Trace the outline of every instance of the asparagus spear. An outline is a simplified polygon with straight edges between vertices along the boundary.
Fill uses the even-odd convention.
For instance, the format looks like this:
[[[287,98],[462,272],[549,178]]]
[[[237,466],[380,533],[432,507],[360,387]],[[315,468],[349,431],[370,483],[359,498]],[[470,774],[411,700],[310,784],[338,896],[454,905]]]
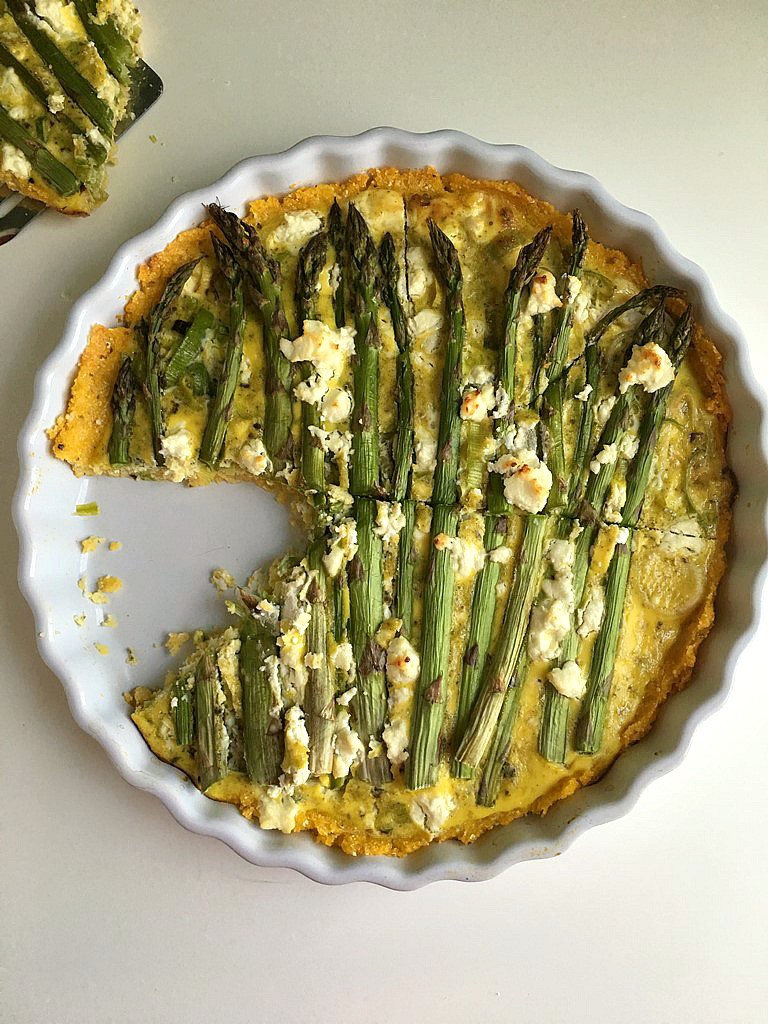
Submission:
[[[577,723],[575,739],[576,750],[594,755],[601,747],[622,619],[636,526],[641,512],[659,429],[664,418],[667,402],[673,387],[673,382],[652,395],[641,422],[638,452],[628,484],[623,517],[627,538],[616,545],[607,577],[604,618],[595,644],[586,692]],[[689,306],[676,323],[668,345],[668,352],[675,371],[679,369],[691,340],[692,312]]]
[[[353,446],[351,462],[351,490],[356,495],[374,495],[379,489],[379,356],[380,342],[377,325],[377,258],[376,249],[364,219],[354,205],[350,202],[347,217],[347,240],[352,276],[351,295],[356,327],[355,360],[353,375],[353,417],[352,422]]]
[[[551,346],[551,353],[548,369],[549,382],[542,397],[540,412],[545,460],[552,475],[552,485],[547,503],[547,510],[551,511],[562,507],[566,500],[567,484],[563,435],[563,411],[565,380],[565,367],[573,315],[572,305],[569,300],[569,284],[566,277],[564,292],[565,302]],[[568,272],[569,276],[580,277],[588,241],[586,226],[578,211],[574,210],[572,216],[572,249]]]
[[[280,772],[283,755],[283,732],[275,727],[275,721],[270,712],[272,700],[271,689],[266,678],[265,659],[275,651],[274,637],[268,627],[252,616],[248,616],[243,622],[240,633],[239,672],[242,690],[244,749],[246,768],[249,778],[254,782],[265,785],[277,783]]]
[[[235,393],[240,372],[243,352],[243,335],[245,323],[244,299],[241,275],[233,251],[212,234],[213,247],[220,268],[227,282],[230,291],[229,332],[223,364],[213,400],[210,405],[206,424],[201,443],[199,460],[213,468],[218,464],[224,449],[228,424],[232,414]]]
[[[456,756],[456,770],[462,773],[462,777],[470,777],[484,756],[493,737],[507,689],[518,684],[514,671],[524,642],[529,615],[538,587],[542,556],[549,520],[544,516],[530,515],[526,518],[521,546],[498,642],[473,707],[468,725],[461,739]]]
[[[336,327],[340,328],[346,324],[345,300],[345,269],[344,265],[345,245],[345,232],[342,212],[338,201],[334,199],[328,218],[328,227],[329,237],[335,253],[337,276],[334,292],[334,310]]]
[[[20,61],[13,54],[7,47],[0,41],[0,66],[12,68],[30,94],[48,111],[49,93],[44,84]],[[80,135],[90,157],[98,164],[102,164],[109,154],[108,149],[97,142],[92,141],[83,131],[82,127],[77,124],[65,112],[58,112],[55,119],[73,136]]]
[[[97,21],[97,0],[74,0],[78,15],[89,37],[92,41],[109,71],[121,84],[126,85],[130,82],[130,70],[129,65],[132,61],[133,53],[130,42],[123,36],[115,19],[111,17]]]
[[[227,773],[228,740],[218,699],[219,684],[218,673],[210,654],[205,650],[198,663],[195,679],[196,709],[196,735],[197,765],[201,788],[203,792]]]
[[[308,655],[313,661],[309,668],[309,675],[304,700],[309,741],[309,770],[315,776],[331,773],[333,764],[334,709],[334,679],[329,664],[327,650],[328,626],[327,603],[327,583],[323,562],[324,540],[311,544],[308,555],[308,565],[312,578],[307,594],[310,607],[310,621],[307,634]]]
[[[402,511],[405,519],[405,523],[398,539],[398,548],[397,571],[395,589],[394,614],[402,623],[400,631],[403,636],[411,638],[413,622],[413,603],[414,569],[413,537],[415,524],[416,502],[410,498],[402,502]]]
[[[436,783],[440,753],[440,736],[444,720],[447,690],[446,672],[450,647],[450,630],[453,605],[454,575],[450,550],[442,543],[445,538],[454,538],[457,532],[458,514],[452,506],[438,505],[433,509],[432,546],[425,584],[421,671],[414,698],[411,727],[410,755],[405,767],[405,781],[408,789],[419,789]]]
[[[170,277],[161,296],[150,317],[147,333],[146,364],[143,387],[149,410],[153,450],[155,461],[158,466],[163,466],[162,440],[164,432],[164,419],[162,407],[162,374],[161,361],[162,357],[160,337],[164,325],[190,274],[199,261],[199,258],[183,265]]]
[[[208,204],[208,212],[234,252],[243,275],[246,288],[262,319],[266,360],[264,444],[274,467],[279,470],[284,467],[290,456],[292,409],[290,393],[291,364],[280,349],[280,340],[290,336],[281,296],[281,271],[279,262],[268,256],[254,228],[217,204]]]
[[[463,282],[461,267],[456,249],[446,234],[430,218],[428,226],[438,274],[444,288],[446,311],[449,327],[442,381],[440,416],[437,445],[437,459],[434,477],[432,500],[435,505],[449,505],[456,501],[458,494],[458,473],[461,424],[460,415],[462,372],[462,356],[466,330],[466,325],[462,294]]]
[[[528,663],[524,646],[516,664],[512,680],[505,694],[498,721],[478,790],[477,803],[482,806],[493,806],[497,799],[502,779],[508,767],[508,760],[514,726],[516,720],[522,686],[526,677]]]
[[[113,416],[113,424],[108,447],[109,460],[111,465],[125,465],[129,463],[129,444],[135,409],[135,382],[131,357],[125,356],[122,361],[116,380],[111,401]]]
[[[169,357],[165,371],[165,382],[167,386],[175,386],[185,374],[190,366],[194,364],[201,350],[207,334],[213,329],[216,323],[214,315],[207,308],[202,307],[196,313],[184,336],[179,342]]]
[[[32,135],[18,122],[13,119],[6,108],[0,105],[0,138],[5,139],[21,151],[34,169],[62,196],[68,196],[80,191],[83,186],[81,181],[71,170],[52,155],[41,142]]]
[[[459,689],[458,709],[454,726],[454,736],[463,736],[485,667],[496,599],[496,588],[500,573],[500,563],[489,557],[474,582],[469,624]],[[551,227],[546,227],[526,246],[522,248],[510,276],[504,299],[504,318],[503,343],[499,363],[499,386],[511,399],[514,395],[517,348],[517,332],[522,295],[534,275],[551,236]],[[500,474],[492,474],[489,486],[489,514],[486,520],[484,547],[489,554],[503,544],[508,529],[507,506]],[[508,414],[496,420],[497,436],[502,437],[514,425],[514,407],[510,400]],[[544,346],[539,345],[534,353],[533,373],[537,376]],[[453,774],[462,777],[466,769],[455,759],[452,768]],[[534,388],[531,400],[536,393]]]
[[[57,78],[64,91],[109,139],[114,136],[114,115],[108,104],[100,98],[94,88],[80,73],[39,24],[37,18],[23,0],[6,0],[6,6],[17,26],[43,61]]]
[[[411,635],[414,563],[412,550],[416,503],[409,499],[414,447],[414,378],[411,360],[411,341],[405,312],[399,294],[400,271],[394,239],[388,232],[382,240],[380,251],[383,297],[390,311],[398,353],[396,370],[397,386],[398,420],[393,446],[394,477],[392,490],[393,500],[401,503],[405,521],[398,540],[398,557],[395,599],[395,616],[402,620],[401,633],[407,637]]]
[[[357,529],[358,549],[348,566],[350,605],[350,638],[357,670],[356,682],[357,693],[352,702],[352,713],[356,729],[369,753],[362,763],[360,770],[361,777],[376,786],[390,779],[389,763],[384,752],[376,747],[370,752],[370,744],[380,744],[387,708],[387,697],[384,671],[386,659],[384,651],[376,639],[376,634],[383,619],[383,593],[382,540],[374,529],[376,511],[373,499],[358,497],[355,508]]]
[[[296,307],[300,322],[315,319],[316,307],[316,286],[326,259],[328,237],[325,232],[319,232],[308,241],[299,254],[296,284]],[[320,412],[316,405],[302,401],[301,415],[302,419],[302,452],[301,463],[303,479],[308,489],[320,496],[325,490],[325,471],[324,452],[321,441],[309,427],[320,427]],[[312,375],[313,365],[307,362],[300,365],[300,380],[306,380]]]
[[[573,320],[573,306],[570,300],[570,286],[567,277],[574,277],[580,280],[589,239],[586,226],[577,208],[572,211],[572,243],[571,256],[563,289],[563,305],[560,312],[558,327],[552,341],[552,355],[550,369],[550,378],[559,375],[566,362],[571,328]]]
[[[396,370],[398,415],[396,432],[393,444],[394,478],[393,485],[393,501],[403,502],[408,494],[413,457],[414,425],[414,379],[411,361],[410,340],[406,315],[399,294],[400,268],[392,234],[388,233],[383,238],[380,249],[380,262],[382,273],[382,294],[391,315],[394,336],[398,351]]]

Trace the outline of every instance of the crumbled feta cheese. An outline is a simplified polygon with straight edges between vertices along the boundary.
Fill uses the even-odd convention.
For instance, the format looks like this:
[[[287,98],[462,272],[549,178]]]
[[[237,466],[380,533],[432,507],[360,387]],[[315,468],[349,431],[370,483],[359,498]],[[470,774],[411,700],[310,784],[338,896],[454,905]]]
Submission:
[[[287,794],[277,786],[271,786],[259,797],[259,826],[263,829],[279,831],[286,834],[294,832],[298,810],[298,804]]]
[[[395,541],[405,525],[406,521],[401,504],[397,502],[391,504],[384,502],[377,502],[376,524],[374,528],[375,533],[380,536],[385,544]]]
[[[423,790],[413,796],[410,811],[412,820],[418,825],[433,834],[437,834],[441,829],[450,816],[455,806],[455,802],[452,796],[448,794]]]
[[[591,302],[591,297],[588,292],[583,289],[576,295],[573,305],[573,318],[575,323],[582,324],[586,323],[589,319]]]
[[[608,498],[604,510],[604,518],[607,523],[618,523],[621,519],[621,515],[626,499],[626,482],[623,480],[613,480],[611,486]]]
[[[552,660],[559,655],[562,641],[570,629],[575,599],[573,584],[573,566],[575,554],[575,545],[571,540],[557,539],[551,542],[547,551],[546,560],[554,574],[552,578],[547,578],[542,582],[541,596],[532,611],[529,626],[528,649],[531,660]]]
[[[593,388],[591,384],[586,384],[584,388],[579,392],[575,394],[575,398],[580,401],[585,402],[588,400],[593,391]]]
[[[318,232],[322,227],[322,219],[314,210],[300,210],[287,213],[282,223],[277,226],[267,239],[267,245],[270,249],[297,252],[310,237]]]
[[[440,339],[440,332],[444,319],[442,313],[435,309],[426,308],[420,311],[411,319],[410,326],[414,341],[427,351],[435,351],[439,345]]]
[[[257,476],[271,470],[272,466],[261,437],[246,441],[235,457],[236,463],[252,475]]]
[[[50,111],[55,114],[60,112],[63,110],[65,103],[65,96],[61,93],[53,93],[47,97],[47,103]]]
[[[423,297],[434,282],[434,277],[428,263],[427,254],[423,247],[413,246],[408,249],[407,257],[408,269],[408,289],[412,299],[418,299]]]
[[[581,699],[584,695],[586,688],[586,680],[582,671],[577,662],[571,660],[566,662],[562,667],[554,667],[548,674],[548,680],[558,692],[569,698],[576,699]]]
[[[331,658],[331,663],[334,668],[341,672],[345,672],[350,673],[354,667],[354,658],[352,646],[349,642],[342,642],[337,645]]]
[[[397,718],[386,725],[382,733],[382,738],[386,746],[388,759],[393,767],[397,767],[405,762],[408,757],[407,747],[409,738],[407,724],[404,718]]]
[[[469,579],[482,569],[485,558],[485,552],[483,548],[472,541],[464,540],[459,537],[451,537],[442,533],[434,537],[434,546],[439,550],[449,550],[452,567],[459,579]]]
[[[299,382],[294,389],[294,394],[299,401],[318,407],[329,392],[329,386],[326,380],[321,377],[318,373],[314,373],[305,379]]]
[[[582,288],[582,283],[580,279],[572,275],[567,275],[565,279],[564,296],[565,302],[569,305],[573,304],[581,292]]]
[[[603,618],[605,597],[603,587],[598,584],[593,584],[590,589],[589,595],[587,600],[578,613],[578,635],[583,638],[587,637],[599,629]]]
[[[347,460],[351,451],[352,433],[335,430],[327,431],[322,428],[311,425],[308,429],[313,436],[317,437],[323,450],[335,455],[340,459]]]
[[[464,393],[460,408],[460,417],[465,420],[480,423],[487,417],[495,404],[495,396],[493,384],[489,383],[479,387],[470,387]]]
[[[649,342],[642,346],[634,346],[630,357],[625,367],[619,373],[619,390],[623,394],[632,386],[640,383],[646,392],[653,393],[671,383],[674,379],[674,369],[667,352],[654,342]]]
[[[637,453],[639,446],[639,439],[636,434],[629,432],[624,435],[619,446],[619,453],[628,460],[633,459]]]
[[[357,686],[353,686],[336,697],[336,704],[342,707],[348,707],[351,702],[357,694]],[[351,645],[349,645],[351,650]]]
[[[603,465],[610,465],[616,462],[618,455],[618,447],[616,443],[604,445],[590,463],[590,471],[594,474],[598,474]]]
[[[9,143],[3,143],[1,151],[2,155],[2,170],[20,179],[28,180],[32,172],[32,168],[30,163],[19,148]]]
[[[278,605],[266,599],[262,599],[257,605],[257,609],[262,615],[266,621],[277,626],[280,610]]]
[[[511,454],[505,454],[495,462],[489,463],[489,470],[504,475],[504,493],[507,501],[526,512],[538,513],[545,507],[552,484],[552,476],[548,467],[542,462],[533,451],[523,449]]]
[[[250,361],[247,356],[242,355],[239,374],[239,385],[246,388],[250,382],[252,374],[252,369]]]
[[[421,440],[416,442],[415,449],[415,460],[414,465],[417,471],[424,473],[433,472],[436,466],[436,462],[437,446],[435,442]]]
[[[38,17],[46,21],[55,34],[66,40],[75,40],[84,38],[84,29],[78,17],[76,9],[73,3],[63,3],[59,0],[35,0],[35,10]]]
[[[292,362],[310,362],[325,381],[341,375],[354,351],[354,330],[346,327],[333,330],[321,321],[307,319],[303,324],[303,333],[293,341],[286,338],[282,339],[280,344],[282,353]]]
[[[526,308],[527,315],[531,316],[546,313],[563,305],[557,294],[555,288],[555,276],[550,272],[545,270],[533,277],[530,285],[529,296]]]
[[[393,639],[387,650],[386,675],[388,682],[396,686],[409,685],[415,683],[418,678],[420,670],[420,659],[418,654],[405,636],[398,636]]]
[[[282,769],[285,774],[286,780],[291,784],[301,786],[309,777],[309,737],[306,727],[303,711],[297,704],[286,711],[285,718],[284,743],[284,754],[282,764]]]
[[[512,557],[512,549],[508,546],[502,545],[490,552],[488,557],[489,561],[502,564],[506,564]]]
[[[508,416],[511,405],[511,398],[502,385],[498,385],[495,394],[495,408],[492,415],[494,419],[502,419]]]
[[[322,415],[325,420],[331,423],[337,423],[345,420],[349,418],[352,408],[352,398],[350,394],[346,389],[334,387],[330,389],[323,399],[322,404]]]
[[[601,427],[605,425],[609,418],[616,401],[616,396],[611,396],[598,403],[595,415],[597,425]]]
[[[364,746],[358,734],[350,725],[350,713],[342,708],[336,716],[333,744],[334,744],[332,773],[334,778],[341,779],[348,776],[353,765],[362,760],[365,752]]]
[[[161,443],[161,450],[164,460],[166,474],[173,482],[180,482],[186,479],[194,458],[193,437],[190,431],[185,428],[180,428],[165,435]]]
[[[356,523],[354,519],[349,518],[333,525],[332,530],[333,538],[329,550],[323,557],[324,567],[329,577],[333,578],[337,576],[344,564],[353,558],[358,548]]]
[[[622,527],[618,529],[616,536],[616,545],[624,545],[628,543],[629,537],[629,531],[627,527]]]

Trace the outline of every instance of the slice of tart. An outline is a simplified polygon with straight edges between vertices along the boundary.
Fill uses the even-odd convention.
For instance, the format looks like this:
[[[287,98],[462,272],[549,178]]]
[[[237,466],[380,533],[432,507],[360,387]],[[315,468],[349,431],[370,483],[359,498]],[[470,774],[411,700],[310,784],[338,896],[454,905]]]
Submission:
[[[130,114],[131,74],[140,55],[140,18],[135,6],[122,0],[1,0],[0,5],[0,183],[63,212],[73,214],[86,214],[106,198],[106,164],[112,155],[117,125]]]

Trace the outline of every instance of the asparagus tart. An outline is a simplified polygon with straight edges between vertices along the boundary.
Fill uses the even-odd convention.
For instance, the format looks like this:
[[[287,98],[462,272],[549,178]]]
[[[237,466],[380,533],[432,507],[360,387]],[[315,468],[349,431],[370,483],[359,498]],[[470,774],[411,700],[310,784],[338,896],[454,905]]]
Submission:
[[[733,487],[725,456],[729,411],[719,353],[698,324],[685,295],[667,284],[649,282],[638,263],[595,240],[578,210],[561,213],[513,183],[380,167],[347,180],[253,201],[243,213],[211,205],[201,226],[184,232],[143,266],[120,327],[93,326],[75,376],[67,408],[50,430],[52,451],[76,472],[200,484],[248,480],[268,489],[288,505],[305,538],[302,546],[233,585],[226,599],[228,625],[196,632],[193,651],[162,687],[140,686],[130,694],[134,722],[155,754],[187,774],[208,798],[232,803],[262,828],[311,832],[351,854],[406,854],[434,840],[467,841],[527,813],[540,813],[604,773],[622,750],[645,735],[665,699],[691,679],[699,645],[712,626],[714,596],[724,569]]]

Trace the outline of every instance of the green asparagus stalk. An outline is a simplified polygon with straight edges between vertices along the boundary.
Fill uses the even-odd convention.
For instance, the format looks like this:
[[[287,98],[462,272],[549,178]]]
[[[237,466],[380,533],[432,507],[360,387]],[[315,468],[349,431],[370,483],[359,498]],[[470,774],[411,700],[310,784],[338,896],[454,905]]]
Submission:
[[[526,678],[528,662],[524,646],[519,656],[515,671],[505,694],[498,721],[478,790],[477,803],[482,806],[493,806],[496,801],[505,772],[508,768],[508,759],[511,747],[513,730],[517,715],[522,687]]]
[[[228,739],[218,699],[218,693],[220,686],[217,669],[210,655],[207,651],[202,654],[197,667],[195,679],[196,713],[196,736],[197,766],[201,788],[203,792],[227,773]]]
[[[410,340],[406,314],[399,295],[400,269],[395,245],[392,235],[388,233],[383,238],[380,249],[380,261],[382,273],[382,294],[391,316],[394,336],[398,352],[396,370],[398,415],[396,432],[393,444],[394,479],[392,491],[393,500],[403,502],[408,494],[413,459],[414,425],[414,377],[411,361]]]
[[[463,302],[463,281],[461,267],[456,249],[448,236],[430,219],[428,224],[438,275],[444,287],[446,313],[449,324],[442,380],[440,415],[437,445],[437,459],[434,477],[432,500],[435,505],[451,505],[458,498],[458,474],[461,425],[460,414],[462,375],[462,357],[466,331],[466,323]]]
[[[561,373],[567,359],[570,335],[573,319],[573,306],[570,300],[570,287],[566,277],[563,287],[563,305],[560,311],[557,329],[553,337],[552,348],[552,356],[549,371],[550,379]],[[589,239],[586,226],[577,208],[572,211],[572,241],[571,256],[566,275],[580,280]]]
[[[114,115],[108,104],[100,98],[93,87],[80,73],[39,24],[39,20],[32,12],[28,4],[20,0],[6,0],[6,6],[17,26],[43,61],[57,78],[64,91],[72,100],[94,123],[109,140],[114,135]]]
[[[176,680],[172,689],[171,706],[173,713],[176,741],[179,746],[188,746],[193,742],[194,732],[194,695],[189,676],[185,676]]]
[[[162,405],[163,375],[162,367],[161,332],[186,282],[199,260],[198,258],[183,265],[170,277],[160,298],[150,317],[147,334],[146,363],[143,388],[148,405],[154,458],[157,465],[161,467],[164,463],[162,443],[165,427]]]
[[[674,381],[653,394],[643,418],[638,436],[638,452],[632,464],[632,471],[627,481],[626,497],[622,517],[622,524],[634,528],[639,520],[648,483],[653,458],[659,434],[664,418],[668,400],[674,385]],[[689,305],[675,325],[668,346],[668,353],[675,371],[679,370],[692,339],[692,310]]]
[[[312,577],[307,594],[310,607],[310,621],[307,634],[308,653],[311,659],[318,659],[317,664],[310,664],[304,702],[309,740],[309,771],[316,776],[331,773],[333,760],[334,710],[334,678],[329,665],[327,647],[329,627],[327,609],[327,582],[323,562],[324,540],[311,544],[308,555],[308,566]]]
[[[584,753],[596,753],[601,747],[620,631],[634,539],[634,529],[639,519],[648,482],[655,446],[674,382],[652,395],[641,422],[638,451],[628,483],[623,519],[629,534],[627,541],[616,546],[606,582],[605,614],[593,653],[586,693],[577,724],[575,743],[578,750]],[[679,368],[690,344],[692,329],[692,310],[689,306],[677,322],[668,343],[668,353],[676,372]]]
[[[295,294],[297,314],[300,321],[316,319],[316,287],[326,260],[328,236],[325,232],[319,232],[308,241],[299,254]],[[320,413],[317,406],[307,402],[302,402],[301,412],[302,424],[302,451],[301,462],[302,474],[306,487],[317,496],[325,492],[325,469],[324,452],[321,441],[310,428],[320,426]],[[299,376],[301,381],[305,381],[312,375],[313,367],[309,361],[300,365]]]
[[[47,116],[48,108],[49,93],[44,84],[20,61],[13,54],[7,47],[0,41],[0,66],[12,68],[27,90],[44,108]],[[78,125],[66,114],[62,111],[56,114],[56,119],[72,136],[80,135],[90,158],[97,164],[102,164],[109,154],[109,150],[97,142],[92,141],[83,131],[82,127]]]
[[[410,498],[401,503],[405,523],[399,536],[394,608],[395,617],[403,621],[400,631],[403,636],[411,638],[413,623],[413,595],[415,562],[413,548],[413,540],[416,510],[416,502]]]
[[[515,667],[523,645],[532,604],[538,589],[544,545],[548,530],[549,518],[530,514],[525,521],[521,545],[499,638],[472,709],[469,722],[457,750],[456,769],[462,773],[462,777],[470,777],[482,760],[493,738],[506,692],[513,680]]]
[[[213,234],[212,241],[219,266],[227,282],[230,291],[229,330],[223,365],[213,399],[209,407],[207,420],[201,443],[199,458],[207,466],[216,467],[223,453],[228,425],[232,415],[234,398],[242,363],[245,314],[242,278],[233,252]]]
[[[447,672],[453,604],[454,574],[450,550],[442,541],[457,537],[458,515],[452,506],[438,505],[433,509],[432,546],[425,584],[421,670],[415,693],[412,713],[410,755],[405,767],[405,782],[408,789],[419,789],[435,784],[440,756],[440,740],[445,714],[447,691]]]
[[[459,687],[458,707],[454,724],[454,735],[460,737],[464,735],[486,664],[496,603],[496,590],[502,564],[489,556],[476,578],[473,590],[466,644]],[[488,515],[486,519],[484,542],[485,551],[490,555],[505,542],[509,522],[505,515]],[[452,767],[453,774],[460,778],[463,766],[455,760]]]
[[[97,7],[96,0],[74,0],[78,15],[89,37],[92,41],[109,71],[121,84],[126,85],[130,82],[130,70],[133,54],[130,42],[121,33],[118,25],[114,18],[108,18],[103,21],[97,21]]]
[[[355,504],[358,550],[348,565],[348,575],[350,602],[350,639],[357,671],[356,680],[357,693],[352,702],[352,717],[367,754],[361,765],[360,776],[373,785],[380,785],[390,778],[389,763],[380,743],[387,709],[387,698],[385,676],[386,654],[375,637],[383,619],[383,563],[382,540],[374,530],[376,511],[375,501],[360,496]],[[374,751],[370,752],[371,741],[374,745]]]
[[[165,371],[165,386],[172,386],[176,385],[188,369],[197,359],[200,353],[208,332],[213,330],[216,320],[212,312],[204,307],[197,311],[183,338],[179,342],[170,356]]]
[[[83,186],[79,178],[67,167],[52,155],[41,142],[32,135],[18,122],[14,120],[4,106],[0,106],[0,139],[5,139],[21,151],[34,169],[62,196],[68,196],[80,191]]]
[[[242,694],[244,750],[247,775],[254,783],[265,785],[277,784],[280,773],[283,754],[283,734],[271,713],[272,697],[270,685],[266,677],[265,659],[275,653],[275,641],[269,627],[249,615],[243,622],[240,632],[239,672]]]
[[[353,399],[351,481],[352,492],[357,495],[371,495],[378,492],[380,472],[379,461],[379,358],[380,342],[377,323],[377,279],[378,263],[376,249],[365,221],[354,205],[350,202],[347,217],[347,239],[352,283],[351,294],[356,329],[355,362],[353,372]]]
[[[547,503],[547,510],[552,511],[560,508],[565,504],[568,488],[563,433],[563,411],[565,387],[565,368],[573,317],[572,305],[569,300],[569,286],[567,282],[564,288],[564,305],[551,345],[551,355],[547,369],[549,381],[541,400],[540,412],[545,460],[552,475],[552,484]],[[588,241],[587,229],[577,209],[572,213],[572,249],[568,272],[572,276],[580,278]]]
[[[335,253],[335,263],[337,270],[337,278],[334,290],[334,311],[336,328],[340,328],[346,324],[345,293],[345,231],[342,211],[338,202],[335,198],[328,216],[328,229],[329,237]]]
[[[601,745],[623,612],[631,559],[633,531],[628,529],[628,537],[624,542],[616,544],[606,581],[604,618],[596,640],[591,662],[587,690],[576,725],[575,746],[580,753],[595,754]]]
[[[281,340],[289,337],[289,330],[281,295],[282,276],[279,261],[268,256],[254,228],[217,204],[210,204],[206,209],[236,255],[248,293],[260,314],[263,325],[266,368],[265,377],[265,404],[264,445],[276,470],[283,469],[290,456],[291,440],[292,404],[290,395],[291,377],[291,365],[279,346]]]
[[[113,416],[113,424],[108,447],[110,465],[125,465],[129,463],[129,445],[135,410],[135,383],[131,358],[127,355],[122,361],[116,380],[111,401]]]

